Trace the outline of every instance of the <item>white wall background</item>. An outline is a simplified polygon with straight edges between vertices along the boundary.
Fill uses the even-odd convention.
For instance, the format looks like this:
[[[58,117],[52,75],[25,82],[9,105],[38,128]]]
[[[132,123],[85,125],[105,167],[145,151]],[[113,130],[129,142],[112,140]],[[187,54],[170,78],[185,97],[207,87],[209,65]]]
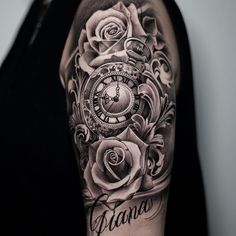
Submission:
[[[34,1],[32,0],[1,0],[0,3],[0,64],[2,63],[3,59],[6,55],[12,44],[16,35],[18,27],[20,26],[22,21],[30,6],[30,4]]]
[[[198,143],[205,187],[207,196],[207,204],[211,236],[236,236],[236,127],[236,109],[236,19],[236,0],[176,0],[183,15],[189,36],[192,55],[194,76],[194,87],[196,104],[198,139]]]
[[[198,139],[198,143],[201,163],[207,197],[207,202],[210,231],[211,236],[236,236],[236,130],[235,120],[236,114],[235,110],[236,104],[236,9],[236,0],[175,0],[180,8],[184,18],[189,36],[193,62],[194,84],[197,117]],[[16,31],[25,15],[32,0],[0,0],[0,64],[5,56],[16,34]]]

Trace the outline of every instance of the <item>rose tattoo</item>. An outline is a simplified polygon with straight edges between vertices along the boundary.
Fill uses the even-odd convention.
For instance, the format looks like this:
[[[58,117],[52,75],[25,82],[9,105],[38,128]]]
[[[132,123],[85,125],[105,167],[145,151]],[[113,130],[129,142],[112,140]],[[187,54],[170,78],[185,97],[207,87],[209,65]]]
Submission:
[[[146,164],[145,159],[147,145],[142,140],[138,139],[131,129],[127,128],[125,131],[116,137],[98,141],[91,145],[89,152],[89,163],[85,170],[85,177],[88,181],[88,188],[95,199],[105,193],[109,195],[107,202],[111,202],[123,200],[126,200],[139,190],[145,173]]]
[[[134,37],[144,41],[151,48],[158,48],[158,43],[155,37],[158,35],[155,18],[147,16],[143,18],[142,22],[140,22],[137,9],[134,4],[130,4],[127,8],[122,2],[120,2],[108,10],[95,12],[87,22],[85,29],[82,30],[79,40],[80,65],[83,70],[90,74],[94,71],[94,69],[100,66],[106,62],[114,62],[127,61],[128,57],[126,52],[124,49],[124,43],[127,38]]]

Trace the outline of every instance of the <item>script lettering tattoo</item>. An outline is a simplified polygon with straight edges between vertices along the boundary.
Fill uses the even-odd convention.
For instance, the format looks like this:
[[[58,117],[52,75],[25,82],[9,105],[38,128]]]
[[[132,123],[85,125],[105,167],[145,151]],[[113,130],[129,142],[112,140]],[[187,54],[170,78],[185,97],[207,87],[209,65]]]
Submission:
[[[141,216],[145,214],[148,215],[147,219],[151,219],[157,215],[159,213],[160,209],[160,205],[155,208],[157,209],[154,209],[153,202],[152,198],[147,198],[144,200],[140,201],[139,205],[134,205],[133,207],[129,207],[129,208],[122,211],[117,211],[116,208],[108,210],[104,210],[100,215],[96,216],[94,216],[94,212],[100,199],[101,199],[105,196],[107,197],[105,193],[98,198],[97,198],[95,202],[92,206],[91,208],[90,221],[90,228],[91,232],[96,232],[98,236],[99,235],[100,235],[106,230],[112,231],[116,228],[118,228],[123,225],[127,223],[127,224],[131,224],[133,220],[137,219]]]
[[[140,218],[147,220],[151,220],[157,216],[161,210],[162,196],[170,181],[171,161],[170,153],[168,153],[168,140],[170,133],[174,126],[175,115],[174,76],[171,66],[170,56],[167,45],[155,12],[150,5],[146,3],[141,6],[136,6],[132,3],[126,5],[121,1],[110,8],[94,12],[87,21],[80,34],[77,47],[70,59],[74,64],[71,76],[65,83],[70,105],[70,125],[78,155],[78,161],[83,181],[83,191],[86,210],[89,216],[88,224],[90,231],[99,236],[108,231],[112,231],[131,223]],[[153,204],[158,200],[159,204]]]

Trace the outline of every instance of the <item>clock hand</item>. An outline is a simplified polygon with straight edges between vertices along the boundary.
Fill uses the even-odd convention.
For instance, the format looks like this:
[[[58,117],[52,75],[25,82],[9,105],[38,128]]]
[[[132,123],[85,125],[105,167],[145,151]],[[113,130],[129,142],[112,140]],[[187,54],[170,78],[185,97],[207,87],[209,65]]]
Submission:
[[[114,96],[113,99],[116,103],[117,102],[119,101],[120,94],[119,91],[120,89],[119,85],[119,81],[117,81],[116,94],[115,98]]]
[[[105,114],[105,117],[108,112],[109,112],[115,101],[114,100],[107,110]]]
[[[105,95],[105,96],[100,97],[100,98],[105,100],[105,104],[109,103],[109,102],[114,100],[113,97],[109,96],[106,92]]]
[[[118,98],[120,96],[119,89],[120,91],[119,83],[119,79],[117,82],[116,94]]]

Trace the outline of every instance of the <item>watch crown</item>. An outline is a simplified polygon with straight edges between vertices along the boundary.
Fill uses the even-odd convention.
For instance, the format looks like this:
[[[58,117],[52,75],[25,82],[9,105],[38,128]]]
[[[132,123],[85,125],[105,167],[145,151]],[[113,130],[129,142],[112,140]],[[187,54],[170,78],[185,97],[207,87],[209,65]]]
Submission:
[[[133,65],[135,65],[137,61],[144,63],[150,60],[151,56],[151,52],[149,48],[145,43],[140,40],[136,38],[127,38],[124,43],[124,47],[129,57],[129,63]]]

